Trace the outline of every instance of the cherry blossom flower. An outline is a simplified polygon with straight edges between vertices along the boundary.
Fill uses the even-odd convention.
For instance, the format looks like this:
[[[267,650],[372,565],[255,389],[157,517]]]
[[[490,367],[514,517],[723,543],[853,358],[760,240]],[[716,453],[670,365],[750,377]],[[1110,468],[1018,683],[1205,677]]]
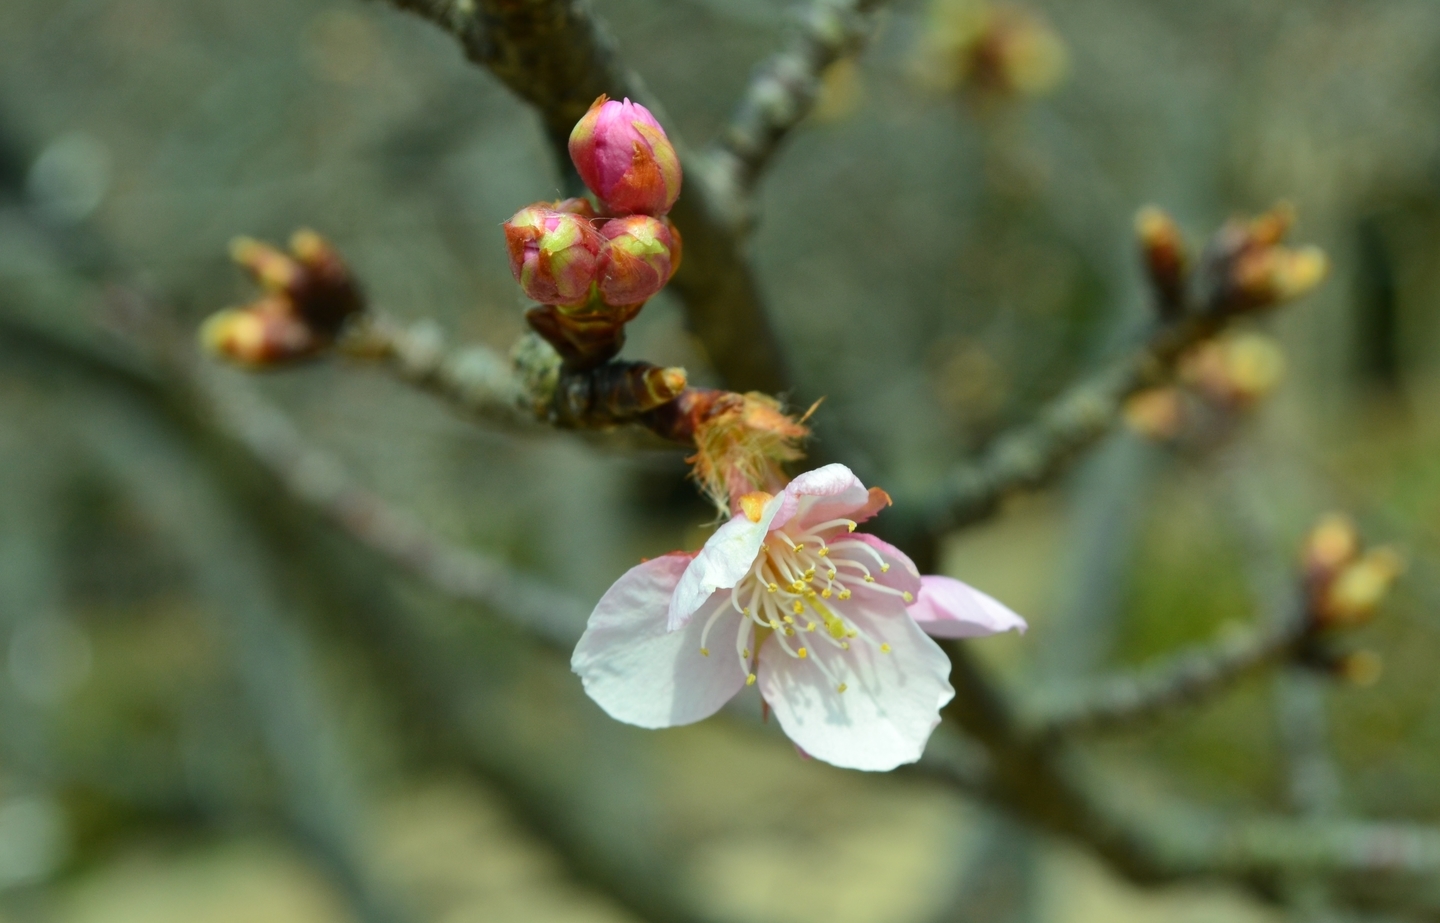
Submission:
[[[1025,626],[1023,620],[992,599],[948,578],[922,578],[909,558],[885,541],[853,530],[891,502],[883,490],[866,488],[848,468],[834,463],[798,476],[775,495],[756,491],[738,499],[736,513],[715,532],[698,553],[677,552],[644,562],[623,575],[599,601],[571,661],[588,694],[616,720],[648,728],[687,725],[712,715],[745,686],[755,684],[787,735],[808,755],[842,767],[883,771],[918,759],[953,691],[948,681],[950,660],[915,620],[917,615],[947,636],[972,637]]]

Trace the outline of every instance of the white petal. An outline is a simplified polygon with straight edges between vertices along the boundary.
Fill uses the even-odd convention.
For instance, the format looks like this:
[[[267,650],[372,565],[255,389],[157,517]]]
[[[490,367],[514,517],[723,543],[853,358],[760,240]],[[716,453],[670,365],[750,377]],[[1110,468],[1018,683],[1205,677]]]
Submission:
[[[922,586],[915,602],[909,609],[910,614],[925,632],[934,637],[949,638],[974,638],[1012,630],[1023,632],[1029,627],[1023,618],[985,593],[949,577],[927,575],[921,578]]]
[[[940,710],[955,694],[948,681],[950,662],[933,640],[924,635],[898,604],[888,606],[885,614],[850,615],[875,642],[890,644],[887,654],[856,638],[845,652],[818,638],[807,638],[804,632],[785,640],[794,648],[805,643],[808,657],[797,660],[784,652],[777,637],[767,638],[760,651],[758,671],[760,689],[789,738],[811,756],[844,768],[885,771],[919,759],[929,736],[940,720]],[[818,659],[830,673],[829,678],[811,658]],[[845,683],[846,692],[837,692],[837,683]]]
[[[616,720],[648,728],[669,727],[692,723],[712,715],[744,685],[746,675],[732,649],[736,622],[723,616],[711,633],[710,644],[716,648],[707,658],[700,651],[704,619],[696,619],[682,631],[666,631],[667,609],[671,595],[691,559],[684,555],[668,555],[637,565],[620,578],[599,601],[572,656],[571,669],[581,677],[587,694]],[[715,603],[727,602],[725,596],[717,595]]]
[[[786,486],[784,494],[798,503],[789,508],[802,526],[840,518],[852,518],[851,514],[865,507],[869,500],[869,491],[847,466],[833,463],[800,474]],[[792,516],[782,514],[775,523],[776,528],[785,525]]]
[[[736,515],[720,526],[690,563],[679,583],[668,605],[667,629],[673,632],[684,626],[709,597],[718,590],[732,588],[747,574],[754,563],[770,527],[786,498],[783,493],[772,498],[765,506],[758,522],[752,522],[743,514]]]

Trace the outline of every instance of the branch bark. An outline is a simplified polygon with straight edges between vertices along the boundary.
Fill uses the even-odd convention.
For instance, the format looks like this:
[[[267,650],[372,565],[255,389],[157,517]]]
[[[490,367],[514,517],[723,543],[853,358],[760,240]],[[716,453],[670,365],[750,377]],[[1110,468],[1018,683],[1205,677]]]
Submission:
[[[812,111],[821,90],[824,72],[832,65],[863,47],[873,27],[873,13],[888,0],[812,0],[798,29],[785,48],[758,68],[720,140],[708,153],[716,203],[725,207],[730,225],[747,230],[753,221],[753,197],[755,186],[788,135]]]
[[[1143,345],[1069,388],[1039,411],[1034,420],[1003,433],[976,460],[957,464],[927,492],[896,498],[896,528],[903,534],[901,540],[925,534],[938,535],[987,518],[1013,493],[1046,485],[1075,458],[1113,428],[1130,396],[1167,378],[1186,349],[1220,332],[1234,316],[1215,313],[1203,313],[1158,326]]]
[[[1086,687],[1066,689],[1044,694],[1025,723],[1024,734],[1043,738],[1097,733],[1129,726],[1220,693],[1242,679],[1293,656],[1310,636],[1309,624],[1299,617],[1274,625],[1252,627],[1223,635],[1212,642],[1173,655],[1133,673],[1105,678]]]

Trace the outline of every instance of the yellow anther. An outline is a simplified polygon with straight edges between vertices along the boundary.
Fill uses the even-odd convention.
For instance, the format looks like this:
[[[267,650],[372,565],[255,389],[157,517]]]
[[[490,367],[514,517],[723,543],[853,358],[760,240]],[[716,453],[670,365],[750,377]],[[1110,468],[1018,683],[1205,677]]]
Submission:
[[[837,576],[838,572],[836,569],[832,568],[827,572],[827,578],[833,580]]]
[[[848,689],[848,684],[842,683],[837,686],[837,692],[843,693]]]
[[[800,600],[796,600],[792,605],[792,611],[797,614],[804,612],[804,605]],[[787,618],[786,621],[793,621],[793,619]]]
[[[767,591],[771,593],[777,592],[779,588],[778,584],[772,582],[772,583],[767,584]]]
[[[795,636],[795,630],[790,627],[784,627],[784,634],[789,637]]]
[[[817,594],[813,589],[807,589],[804,594],[806,599],[812,599],[816,598]]]
[[[805,585],[801,580],[796,580],[790,584],[789,589],[793,592],[800,592],[805,589]]]
[[[709,657],[709,652],[708,648],[703,647],[699,649],[702,656]]]
[[[808,650],[804,647],[800,647],[797,651],[797,656],[802,659],[807,658],[808,654]]]
[[[908,604],[913,602],[914,598],[910,592],[906,591],[902,594],[903,601]]]
[[[828,556],[829,552],[828,546],[823,546],[817,551],[817,555],[824,557]]]
[[[809,622],[806,626],[805,630],[811,632],[815,631],[818,623],[814,622]]]
[[[846,631],[846,637],[850,638],[854,638],[858,636],[858,632],[852,629]]]
[[[850,650],[850,645],[848,641],[842,641],[840,646],[844,650]]]
[[[824,598],[828,599],[833,595],[831,589],[827,587],[819,594]]]
[[[843,601],[851,598],[852,592],[848,589],[844,589],[838,594],[838,598]]]
[[[802,576],[807,581],[813,580],[815,575],[815,569],[813,566],[806,569],[806,570]]]
[[[879,648],[882,653],[889,653],[891,650],[891,646],[887,643],[882,643]]]
[[[757,678],[755,673],[751,673],[747,675],[746,684],[748,686],[754,684]]]
[[[750,652],[747,648],[742,650],[742,657],[748,660],[750,656]]]
[[[890,569],[890,563],[882,563],[882,564],[880,569],[882,573],[887,573]]]
[[[804,550],[805,544],[803,543],[799,543],[794,546],[794,550],[797,552]]]
[[[743,615],[748,616],[752,615],[752,611],[750,607],[744,607],[742,611]]]
[[[787,615],[783,617],[783,621],[789,624],[793,625],[795,620],[794,620],[793,616]]]
[[[875,582],[875,581],[872,575],[866,574],[863,579],[865,583],[871,583]]]
[[[848,522],[847,527],[848,532],[853,533],[856,528],[856,523],[852,522]]]

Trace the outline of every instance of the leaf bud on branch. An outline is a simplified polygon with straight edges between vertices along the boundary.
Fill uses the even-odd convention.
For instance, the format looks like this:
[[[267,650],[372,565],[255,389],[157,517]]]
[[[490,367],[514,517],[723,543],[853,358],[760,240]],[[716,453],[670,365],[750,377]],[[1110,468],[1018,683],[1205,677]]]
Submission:
[[[331,345],[350,319],[364,312],[365,300],[348,266],[331,244],[313,230],[301,229],[292,236],[289,254],[261,241],[240,237],[231,244],[231,257],[255,279],[265,294],[250,304],[217,312],[201,327],[200,342],[207,351],[236,363],[257,368],[270,367],[311,357]]]
[[[1287,247],[1281,243],[1293,222],[1294,212],[1290,206],[1283,204],[1251,220],[1231,220],[1212,239],[1201,260],[1200,273],[1203,303],[1209,311],[1226,314],[1260,311],[1304,295],[1317,286],[1329,272],[1328,258],[1317,246]]]

